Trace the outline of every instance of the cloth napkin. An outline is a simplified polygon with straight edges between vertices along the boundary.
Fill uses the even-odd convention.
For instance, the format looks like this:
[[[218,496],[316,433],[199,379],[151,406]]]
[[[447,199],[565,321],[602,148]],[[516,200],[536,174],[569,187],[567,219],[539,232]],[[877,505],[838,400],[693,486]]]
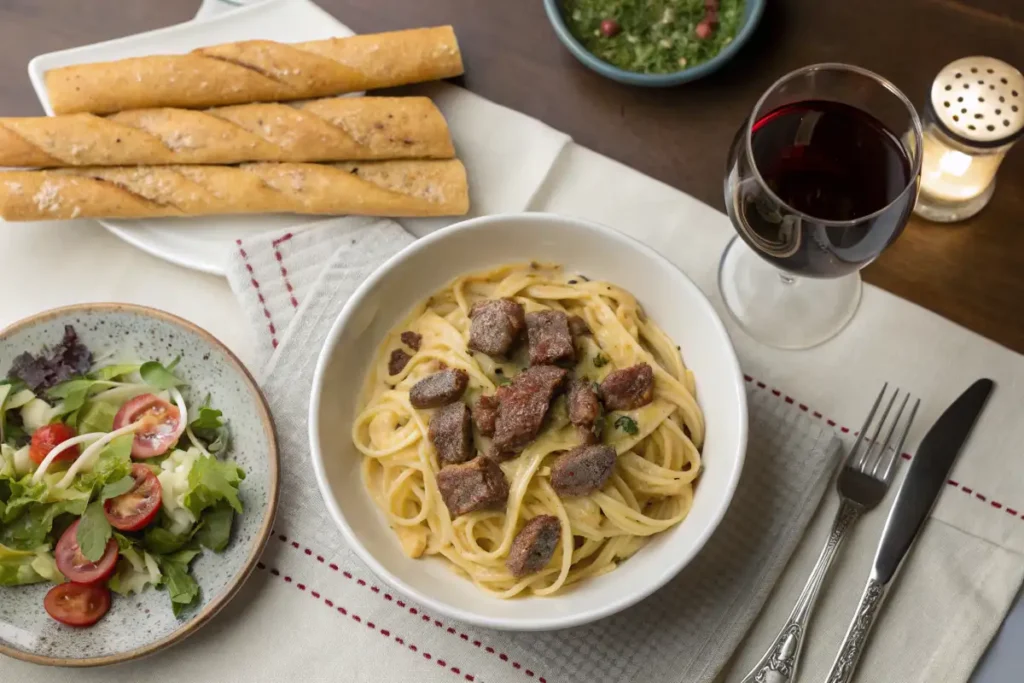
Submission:
[[[421,650],[465,649],[499,654],[479,662],[468,680],[517,681],[536,677],[550,682],[631,681],[704,683],[715,679],[755,619],[819,503],[841,448],[831,429],[766,392],[750,392],[750,445],[744,472],[733,503],[721,525],[700,555],[670,584],[637,606],[588,626],[542,634],[510,634],[445,624],[426,615],[403,640],[415,640]],[[308,393],[317,358],[329,328],[352,291],[383,261],[414,239],[395,221],[342,217],[299,231],[259,237],[242,241],[229,266],[229,281],[260,340],[260,379],[277,424],[283,472],[281,499],[274,533],[298,548],[314,548],[351,576],[369,576],[369,572],[337,533],[320,499],[313,476],[307,440]],[[356,659],[381,637],[376,629],[353,629],[341,621],[337,632],[347,645],[339,657]],[[344,594],[348,612],[371,612],[380,596],[357,585]],[[451,680],[451,665],[415,671],[416,681]],[[299,611],[280,617],[282,630],[302,624],[302,610],[315,607],[299,602]],[[382,677],[392,662],[358,662],[361,669]],[[402,603],[402,610],[423,611],[411,603]],[[298,649],[288,655],[299,662],[304,656]]]

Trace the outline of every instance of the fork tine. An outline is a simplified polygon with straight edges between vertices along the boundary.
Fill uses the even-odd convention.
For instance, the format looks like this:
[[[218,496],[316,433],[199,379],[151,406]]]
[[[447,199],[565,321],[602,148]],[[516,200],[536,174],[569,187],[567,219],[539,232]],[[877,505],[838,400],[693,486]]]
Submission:
[[[882,480],[888,485],[891,481],[894,470],[894,466],[903,450],[904,443],[914,421],[920,402],[918,398],[912,408],[906,424],[897,444],[894,455],[887,466],[884,474]]]
[[[868,474],[877,464],[884,452],[884,446],[879,447],[879,437],[894,403],[899,394],[899,389],[897,388],[887,404],[885,409],[881,417],[875,426],[874,432],[869,441],[861,471]]]
[[[884,469],[888,469],[892,460],[897,454],[890,457],[887,452],[888,446],[899,423],[903,412],[909,399],[909,392],[905,396],[890,426],[885,438],[885,441],[879,452],[878,460],[874,464],[870,471],[870,475],[877,478],[877,474],[884,461],[886,463]]]
[[[847,466],[853,468],[859,468],[866,451],[859,451],[865,435],[869,429],[877,409],[888,387],[888,383],[886,382],[879,393],[860,431],[848,457]]]

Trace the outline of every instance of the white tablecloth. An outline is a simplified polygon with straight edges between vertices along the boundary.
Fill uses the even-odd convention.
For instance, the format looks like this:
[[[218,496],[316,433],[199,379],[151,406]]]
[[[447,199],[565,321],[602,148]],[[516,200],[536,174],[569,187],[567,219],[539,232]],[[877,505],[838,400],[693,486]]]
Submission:
[[[959,651],[978,653],[998,628],[998,616],[1010,603],[1024,573],[1024,460],[1019,457],[1024,431],[1019,409],[1024,403],[1024,358],[884,291],[868,286],[855,321],[838,338],[809,351],[790,352],[764,348],[734,328],[730,330],[750,383],[806,407],[810,414],[855,429],[882,381],[894,382],[925,399],[907,450],[914,450],[924,431],[957,393],[979,376],[991,376],[1000,384],[924,533],[921,552],[948,558],[949,576],[963,578],[944,587],[908,580],[899,585],[878,628],[901,643],[897,650],[913,654],[915,644],[942,642],[951,625],[943,620],[914,620],[912,629],[885,614],[907,613],[902,604],[941,604],[944,589],[975,588],[945,611],[969,626],[969,637],[946,646],[951,655],[932,671],[911,656],[873,663],[888,681],[964,681],[975,657],[955,657]],[[204,326],[249,362],[256,357],[249,329],[225,280],[169,266],[122,243],[92,222],[0,224],[0,246],[8,288],[0,313],[0,326],[50,307],[84,301],[126,301],[162,308]],[[572,143],[564,151],[530,208],[575,215],[606,223],[647,242],[683,268],[712,299],[729,326],[715,283],[718,256],[733,232],[726,217],[682,193]],[[290,592],[270,587],[267,573],[257,573],[234,603],[196,638],[160,657],[175,667],[160,678],[207,680],[209,663],[223,657],[239,661],[238,674],[259,678],[250,661],[273,648],[281,670],[300,672],[303,662],[289,662],[287,639],[308,637],[301,633],[284,634],[270,642],[252,642],[244,633],[274,634],[272,602],[294,600]],[[860,590],[884,516],[880,512],[867,517],[855,533],[821,601],[821,614],[842,616],[827,620],[805,655],[805,672],[827,668]],[[833,502],[827,502],[735,661],[730,681],[758,656],[790,606],[828,529]],[[375,680],[409,680],[421,660],[415,655],[382,646],[366,655],[367,669],[339,672],[339,680],[361,680],[374,671]],[[122,680],[117,671],[68,673],[35,669],[22,663],[0,658],[0,680]],[[391,665],[383,678],[378,664],[382,659]],[[124,669],[127,682],[139,670]],[[915,667],[914,678],[900,667]],[[253,603],[272,609],[247,609]]]
[[[866,405],[884,379],[894,382],[924,397],[911,447],[955,394],[978,376],[993,376],[1000,385],[958,465],[926,531],[924,542],[942,545],[947,534],[972,535],[981,546],[1000,548],[988,565],[972,570],[970,556],[951,558],[966,570],[993,572],[992,593],[973,596],[979,604],[1007,604],[1024,571],[1024,461],[1017,457],[1024,434],[1019,411],[1024,402],[1024,358],[889,293],[867,286],[855,322],[836,339],[810,351],[784,352],[761,346],[736,329],[731,330],[743,367],[752,379],[789,397],[842,426],[857,426]],[[162,308],[203,325],[249,362],[255,358],[249,329],[225,280],[171,266],[131,248],[90,221],[5,225],[0,229],[0,253],[6,254],[4,276],[12,286],[0,312],[0,326],[53,306],[86,301],[125,301]],[[649,243],[677,263],[720,305],[715,283],[717,256],[733,232],[725,216],[681,193],[581,147],[569,145],[531,208],[577,215],[609,224]],[[791,604],[831,520],[829,510],[822,511],[736,661],[741,669],[756,655]],[[820,604],[823,612],[850,615],[884,516],[876,514],[864,519]],[[193,673],[201,674],[204,657],[232,656],[219,651],[227,636],[247,614],[240,603],[290,600],[290,595],[263,589],[265,580],[255,577],[240,599],[200,635],[179,648],[189,655],[175,661],[197,663]],[[826,646],[807,649],[808,668],[832,656],[841,632],[821,634]],[[0,680],[21,680],[39,672],[24,664],[0,659]],[[939,598],[923,586],[900,586],[892,601]],[[990,621],[974,633],[979,642],[988,642],[998,624]],[[932,633],[918,631],[917,638],[940,638],[946,628],[937,622]],[[396,660],[394,680],[402,680],[407,664]],[[115,674],[104,674],[106,680],[118,680]]]

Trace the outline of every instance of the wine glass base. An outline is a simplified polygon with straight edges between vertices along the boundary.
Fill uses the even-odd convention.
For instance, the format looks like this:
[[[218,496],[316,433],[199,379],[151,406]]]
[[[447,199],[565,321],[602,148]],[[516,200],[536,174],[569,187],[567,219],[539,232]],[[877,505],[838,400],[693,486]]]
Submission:
[[[719,267],[719,287],[728,311],[739,326],[758,342],[782,349],[802,349],[816,346],[835,336],[851,321],[859,305],[862,288],[859,273],[831,279],[801,278],[792,276],[762,259],[737,236],[727,246]]]

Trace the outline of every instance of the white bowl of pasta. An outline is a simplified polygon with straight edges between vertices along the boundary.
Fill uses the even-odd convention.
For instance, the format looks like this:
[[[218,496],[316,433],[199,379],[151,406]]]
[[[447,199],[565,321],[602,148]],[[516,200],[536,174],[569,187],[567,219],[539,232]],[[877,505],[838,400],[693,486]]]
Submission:
[[[377,575],[407,596],[451,617],[486,627],[514,630],[549,630],[587,623],[631,606],[671,580],[700,551],[725,514],[739,479],[746,447],[747,419],[744,383],[728,334],[706,297],[680,270],[649,248],[611,228],[548,214],[515,214],[468,220],[420,239],[383,264],[351,297],[330,331],[316,369],[309,416],[312,461],[325,504],[349,544]]]

